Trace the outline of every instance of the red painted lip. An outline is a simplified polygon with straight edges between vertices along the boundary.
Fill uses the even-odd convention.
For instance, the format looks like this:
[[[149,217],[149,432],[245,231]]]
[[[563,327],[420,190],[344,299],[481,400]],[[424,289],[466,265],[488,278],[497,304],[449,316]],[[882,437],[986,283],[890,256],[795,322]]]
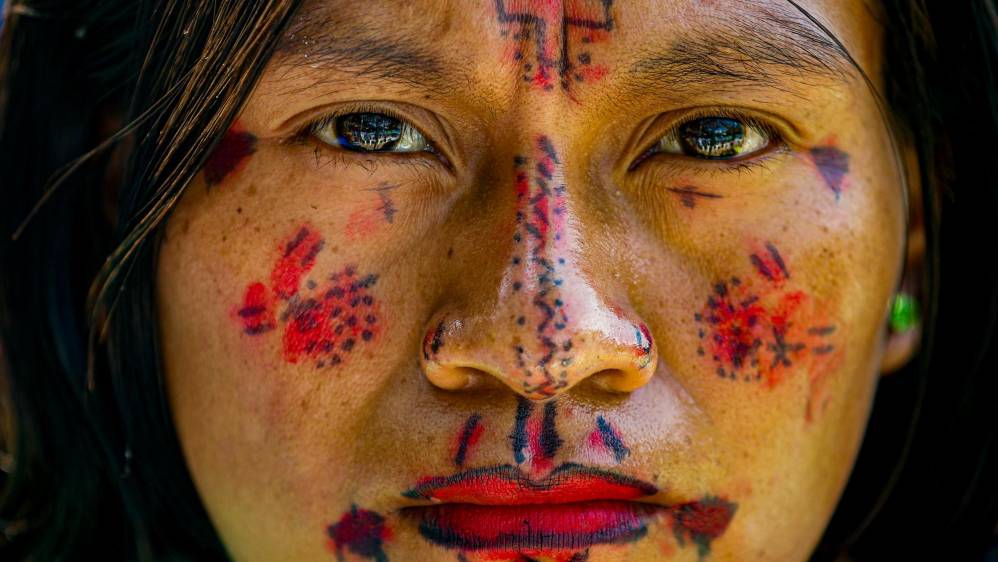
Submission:
[[[503,465],[475,469],[448,476],[424,478],[402,495],[409,498],[429,500],[437,502],[500,506],[574,503],[605,500],[635,500],[658,493],[658,488],[647,482],[608,471],[571,463],[567,463],[559,466],[544,478],[539,480],[529,479],[517,466]]]
[[[405,508],[419,520],[419,533],[429,541],[447,548],[467,550],[484,550],[501,548],[565,550],[583,548],[596,544],[630,542],[647,534],[647,518],[664,508],[634,501],[658,493],[658,488],[650,483],[613,472],[566,462],[541,479],[530,479],[517,467],[510,465],[483,467],[447,476],[425,478],[402,495],[411,499],[431,501],[438,505]]]
[[[429,541],[446,548],[467,551],[505,549],[537,549],[553,551],[583,549],[596,544],[625,543],[642,538],[647,532],[647,520],[661,508],[635,502],[619,501],[596,501],[589,502],[542,505],[483,505],[451,504],[411,509],[418,513],[420,535]]]

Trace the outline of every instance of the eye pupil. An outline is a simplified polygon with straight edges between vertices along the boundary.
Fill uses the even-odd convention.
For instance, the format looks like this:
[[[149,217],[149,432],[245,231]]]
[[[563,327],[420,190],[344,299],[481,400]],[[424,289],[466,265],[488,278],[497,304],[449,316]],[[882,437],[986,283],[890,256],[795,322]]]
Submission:
[[[342,117],[337,120],[337,133],[341,146],[348,149],[368,151],[379,151],[385,149],[391,149],[403,136],[403,126],[401,121],[378,113],[353,113]]]
[[[694,120],[683,125],[680,130],[680,136],[684,151],[691,155],[710,158],[725,158],[737,155],[743,151],[745,139],[745,126],[740,122],[734,119],[722,117],[709,117]]]

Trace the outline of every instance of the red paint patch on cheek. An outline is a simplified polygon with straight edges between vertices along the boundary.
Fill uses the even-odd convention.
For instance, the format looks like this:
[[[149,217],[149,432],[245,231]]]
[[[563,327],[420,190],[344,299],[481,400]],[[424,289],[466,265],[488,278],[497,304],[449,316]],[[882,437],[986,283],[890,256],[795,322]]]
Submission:
[[[354,267],[347,267],[329,277],[322,285],[306,278],[315,266],[317,256],[324,247],[324,239],[310,225],[303,225],[281,247],[280,255],[271,272],[269,287],[259,282],[251,283],[247,288],[238,314],[244,333],[256,336],[274,329],[280,324],[285,328],[281,340],[283,357],[289,363],[297,363],[306,358],[315,361],[317,367],[339,365],[355,348],[375,341],[381,333],[380,305],[370,291],[377,281],[377,274],[359,275]]]
[[[219,143],[206,162],[203,168],[205,180],[209,187],[220,184],[225,178],[237,172],[244,167],[250,156],[255,153],[257,140],[255,136],[241,128],[237,123],[232,126]]]
[[[271,276],[272,287],[280,299],[287,299],[297,293],[303,277],[309,273],[315,264],[315,259],[324,246],[324,241],[317,232],[306,226],[302,226],[295,236],[285,244],[282,257],[273,268]]]
[[[352,241],[368,237],[376,231],[380,223],[380,219],[376,210],[368,209],[358,209],[349,215],[345,229],[345,233],[348,239]]]
[[[285,313],[288,323],[283,337],[285,359],[291,363],[297,363],[303,356],[318,360],[319,366],[340,364],[344,356],[354,350],[358,345],[371,342],[379,336],[378,308],[374,298],[367,290],[377,282],[377,276],[371,274],[360,279],[353,268],[346,269],[330,277],[330,283],[323,289],[306,298],[294,298]]]
[[[716,283],[701,312],[694,315],[700,326],[698,355],[712,359],[721,378],[759,382],[766,388],[774,388],[784,381],[795,368],[806,370],[815,379],[814,373],[827,373],[828,359],[835,348],[827,339],[837,330],[834,325],[826,321],[811,297],[802,290],[785,291],[784,285],[792,277],[786,263],[773,244],[766,244],[766,248],[751,255],[750,260],[759,277],[754,284],[736,277]]]
[[[253,283],[247,288],[243,305],[238,314],[243,323],[245,333],[252,335],[263,333],[274,329],[276,325],[274,314],[274,301],[268,288],[263,283]]]

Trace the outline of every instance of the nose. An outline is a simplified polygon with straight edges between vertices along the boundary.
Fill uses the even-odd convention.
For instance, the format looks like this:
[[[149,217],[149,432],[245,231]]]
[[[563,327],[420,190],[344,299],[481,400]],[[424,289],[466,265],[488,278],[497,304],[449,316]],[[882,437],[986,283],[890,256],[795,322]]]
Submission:
[[[573,207],[572,192],[566,184],[565,162],[551,138],[541,135],[531,140],[528,150],[513,158],[511,180],[497,208],[509,209],[516,216],[508,240],[501,240],[501,273],[483,284],[484,295],[455,295],[428,321],[420,358],[423,371],[430,383],[447,390],[470,389],[489,379],[498,380],[526,399],[544,400],[566,392],[586,379],[609,392],[631,392],[648,383],[657,365],[657,349],[647,326],[630,307],[611,277],[605,280],[584,270],[586,245]],[[607,268],[589,268],[602,273]]]

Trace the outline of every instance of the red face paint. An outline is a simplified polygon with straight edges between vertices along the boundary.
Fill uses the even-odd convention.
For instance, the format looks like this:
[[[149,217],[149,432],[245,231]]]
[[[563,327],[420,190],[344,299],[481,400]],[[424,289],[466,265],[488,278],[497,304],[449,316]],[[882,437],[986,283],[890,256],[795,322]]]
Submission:
[[[613,425],[602,416],[597,416],[597,426],[590,435],[588,440],[591,447],[595,449],[603,449],[611,453],[616,462],[620,463],[630,455],[630,450],[624,443],[619,433]]]
[[[585,502],[603,500],[634,500],[658,493],[658,489],[650,483],[609,471],[569,463],[560,465],[542,479],[531,479],[516,467],[509,465],[493,466],[470,470],[449,476],[427,477],[402,494],[408,498],[481,505],[525,505]]]
[[[286,300],[295,295],[298,291],[304,276],[308,274],[314,265],[316,257],[324,245],[324,241],[317,232],[309,227],[301,227],[294,237],[284,245],[282,256],[273,269],[271,275],[271,281],[273,289],[278,298]]]
[[[540,418],[534,415],[534,403],[519,396],[513,431],[510,436],[515,461],[533,475],[538,476],[546,474],[554,465],[553,460],[563,442],[556,428],[557,402],[549,402],[544,405],[543,414]]]
[[[207,160],[203,168],[205,180],[209,187],[220,184],[225,178],[241,169],[256,150],[256,137],[242,129],[237,123],[230,128]]]
[[[610,70],[607,66],[593,63],[591,48],[593,44],[607,41],[615,25],[611,11],[613,0],[553,0],[545,2],[535,2],[527,0],[496,0],[496,17],[502,28],[502,35],[509,41],[504,58],[520,62],[524,81],[543,91],[552,91],[557,86],[567,93],[573,84],[599,81],[607,76]]]
[[[353,268],[348,267],[330,277],[329,282],[316,291],[313,296],[294,299],[289,305],[284,315],[288,320],[283,340],[285,360],[295,364],[303,357],[314,358],[320,367],[327,363],[334,366],[340,364],[345,356],[358,346],[373,340],[379,332],[375,299],[367,290],[377,282],[377,275],[358,276]]]
[[[374,511],[360,509],[353,505],[350,511],[346,512],[337,523],[330,525],[327,529],[327,533],[339,559],[343,559],[344,552],[348,552],[365,559],[371,559],[380,562],[389,560],[383,550],[383,546],[391,537],[390,529],[386,525],[384,517]]]
[[[435,358],[444,344],[444,339],[445,325],[443,321],[440,321],[435,328],[427,332],[424,336],[422,347],[423,356],[425,360],[430,360]]]
[[[787,291],[784,286],[792,276],[786,262],[773,243],[767,243],[763,248],[750,255],[750,261],[757,274],[756,280],[743,280],[737,277],[716,283],[701,312],[694,315],[699,325],[700,345],[696,353],[712,360],[720,377],[734,380],[757,381],[768,387],[774,387],[784,380],[792,368],[799,363],[811,370],[833,349],[826,338],[835,331],[834,326],[819,321],[811,298],[802,291]]]
[[[472,414],[465,423],[458,437],[454,455],[454,464],[459,468],[464,466],[474,450],[484,432],[484,427],[482,423],[482,417],[478,414]]]
[[[272,330],[276,327],[273,303],[268,289],[263,283],[253,283],[246,290],[243,307],[239,310],[238,315],[242,320],[245,334],[256,335]]]
[[[516,229],[514,234],[515,254],[512,259],[516,274],[511,287],[514,294],[525,301],[524,312],[516,321],[526,331],[524,343],[515,348],[516,364],[522,367],[526,394],[541,397],[551,396],[566,385],[567,371],[564,367],[570,365],[573,359],[571,337],[563,334],[568,322],[567,308],[561,294],[562,279],[561,274],[565,264],[565,225],[567,210],[560,158],[549,137],[541,135],[535,138],[533,158],[517,157],[515,161]]]
[[[734,516],[738,505],[717,497],[707,497],[699,501],[675,506],[670,509],[673,522],[673,532],[680,545],[685,546],[686,542],[691,542],[697,546],[701,557],[709,555],[711,543],[725,532]]]
[[[452,504],[419,509],[419,531],[425,539],[444,548],[469,551],[537,549],[554,552],[583,549],[593,545],[632,542],[647,534],[647,522],[654,514],[657,508],[632,502],[600,502],[522,506],[492,506]]]
[[[284,329],[282,338],[283,358],[295,364],[304,358],[313,359],[318,367],[338,365],[356,348],[375,340],[380,332],[378,303],[369,290],[378,282],[376,274],[359,275],[354,267],[347,267],[324,280],[321,284],[308,278],[324,245],[324,240],[313,227],[304,224],[280,248],[280,254],[271,272],[269,286],[259,282],[251,283],[246,291],[242,308],[237,312],[246,334],[260,335],[278,327],[278,321]]]

